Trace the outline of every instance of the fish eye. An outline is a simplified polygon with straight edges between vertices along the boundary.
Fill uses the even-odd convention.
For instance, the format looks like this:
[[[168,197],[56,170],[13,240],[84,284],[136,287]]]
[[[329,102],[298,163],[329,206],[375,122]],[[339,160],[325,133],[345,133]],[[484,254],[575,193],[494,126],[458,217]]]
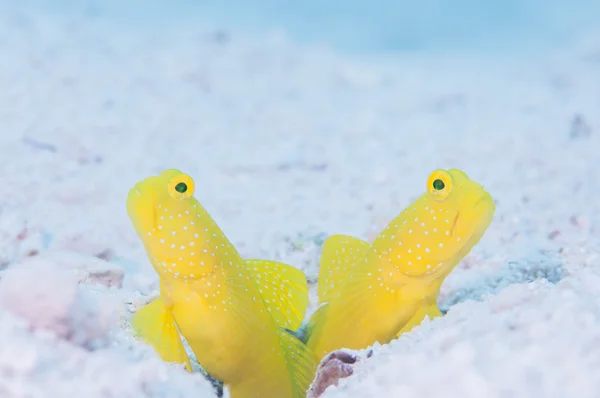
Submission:
[[[445,170],[439,169],[430,174],[428,181],[427,188],[430,193],[441,199],[445,199],[449,195],[452,190],[452,178],[450,173]]]
[[[181,173],[171,178],[168,184],[168,192],[171,197],[175,199],[183,199],[188,198],[192,196],[194,192],[194,183],[193,179],[189,176],[185,174]]]
[[[435,179],[432,185],[434,189],[439,191],[444,189],[445,185],[443,181],[440,179]]]
[[[183,183],[185,182],[180,182],[175,186],[175,190],[180,193],[184,193],[186,192],[188,188],[187,189],[187,184]]]

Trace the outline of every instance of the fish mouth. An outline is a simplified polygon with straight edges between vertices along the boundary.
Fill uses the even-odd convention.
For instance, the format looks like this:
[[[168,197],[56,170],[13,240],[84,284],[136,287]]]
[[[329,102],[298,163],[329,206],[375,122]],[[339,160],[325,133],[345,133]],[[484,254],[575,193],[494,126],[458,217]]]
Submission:
[[[482,193],[478,196],[477,200],[473,204],[468,212],[475,215],[477,221],[488,217],[490,212],[493,213],[494,206],[485,206],[490,201],[493,205],[493,201],[490,194],[486,191],[482,189]],[[455,233],[463,212],[458,212],[455,217],[452,224],[451,229],[450,236],[454,238],[455,237]],[[475,224],[475,228],[470,231],[470,235],[474,234],[479,227],[480,223],[476,222]]]
[[[142,192],[136,187],[134,187],[130,189],[128,195],[128,201],[133,201],[141,199],[143,197]]]
[[[155,223],[155,210],[154,208],[155,202],[154,198],[143,185],[138,183],[129,190],[127,200],[127,211],[130,218],[139,234],[144,234],[153,228]]]
[[[137,182],[129,191],[129,199],[134,202],[138,201],[155,202],[155,199],[152,194],[152,190],[150,189],[149,184],[150,179],[145,179],[147,180]]]
[[[140,202],[148,197],[146,196],[148,195],[144,195],[142,190],[137,183],[134,187],[129,190],[127,200],[129,208],[130,206],[133,209],[138,207]]]
[[[482,194],[474,205],[473,210],[480,214],[481,217],[488,217],[489,215],[494,213],[495,209],[495,204],[492,197],[487,191],[483,190]]]

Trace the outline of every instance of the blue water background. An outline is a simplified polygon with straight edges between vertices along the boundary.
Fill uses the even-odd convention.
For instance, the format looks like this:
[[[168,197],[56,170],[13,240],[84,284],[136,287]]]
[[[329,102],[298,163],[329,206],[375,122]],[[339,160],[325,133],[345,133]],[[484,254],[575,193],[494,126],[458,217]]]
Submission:
[[[218,1],[194,0],[21,0],[20,4],[56,13],[83,13],[98,18],[110,19],[135,29],[167,30],[174,27],[191,26],[215,28],[231,28],[251,34],[262,34],[275,29],[284,30],[292,40],[304,44],[326,44],[342,51],[357,52],[439,51],[465,50],[486,51],[553,47],[567,43],[585,32],[600,28],[600,0],[453,0],[424,0],[418,1],[394,0],[335,0],[325,1],[309,0],[293,1],[259,0],[222,0]],[[5,5],[15,0],[0,0],[0,5]]]

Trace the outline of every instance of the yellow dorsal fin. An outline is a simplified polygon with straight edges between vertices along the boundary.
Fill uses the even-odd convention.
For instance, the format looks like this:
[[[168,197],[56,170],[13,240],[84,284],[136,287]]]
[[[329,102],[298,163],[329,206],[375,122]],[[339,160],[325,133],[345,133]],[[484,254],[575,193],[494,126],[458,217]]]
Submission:
[[[286,362],[291,379],[292,385],[292,398],[305,398],[308,390],[315,376],[318,364],[314,353],[296,337],[282,329],[278,329],[278,336],[286,358]]]
[[[351,270],[359,259],[365,255],[370,246],[368,242],[362,240],[348,235],[337,234],[329,236],[324,242],[320,259],[320,267],[318,281],[318,295],[320,303],[328,302],[331,296],[347,279],[347,275]]]
[[[132,316],[131,323],[135,332],[143,341],[152,346],[164,362],[172,362],[185,365],[186,369],[191,372],[192,368],[178,331],[176,324],[170,310],[159,297],[139,310]]]
[[[256,284],[267,308],[274,320],[277,326],[295,331],[302,323],[307,306],[309,302],[308,289],[308,285],[305,274],[300,270],[289,265],[279,262],[266,260],[248,259],[246,263],[252,279]]]

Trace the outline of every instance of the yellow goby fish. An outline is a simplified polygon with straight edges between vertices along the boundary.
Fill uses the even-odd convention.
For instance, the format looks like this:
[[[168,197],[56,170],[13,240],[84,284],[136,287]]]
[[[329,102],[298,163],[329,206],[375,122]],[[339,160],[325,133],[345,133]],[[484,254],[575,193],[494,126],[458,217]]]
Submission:
[[[459,169],[435,170],[428,178],[426,192],[391,221],[371,243],[345,235],[332,235],[324,242],[320,263],[318,294],[320,306],[307,323],[305,333],[307,343],[319,359],[338,348],[363,349],[377,342],[384,344],[421,323],[426,316],[433,318],[441,316],[436,301],[442,283],[458,263],[480,239],[491,223],[496,207],[489,193]]]
[[[262,260],[244,260],[208,213],[194,197],[195,186],[192,178],[178,170],[172,169],[138,182],[130,191],[127,200],[127,211],[134,227],[142,241],[153,267],[160,279],[160,296],[133,315],[132,325],[137,334],[154,348],[164,361],[182,363],[191,371],[189,359],[184,349],[180,334],[186,339],[202,367],[212,376],[224,383],[233,398],[299,398],[305,396],[316,370],[316,359],[303,343],[285,329],[293,331],[300,327],[308,302],[308,286],[305,276],[300,270],[278,262]]]

